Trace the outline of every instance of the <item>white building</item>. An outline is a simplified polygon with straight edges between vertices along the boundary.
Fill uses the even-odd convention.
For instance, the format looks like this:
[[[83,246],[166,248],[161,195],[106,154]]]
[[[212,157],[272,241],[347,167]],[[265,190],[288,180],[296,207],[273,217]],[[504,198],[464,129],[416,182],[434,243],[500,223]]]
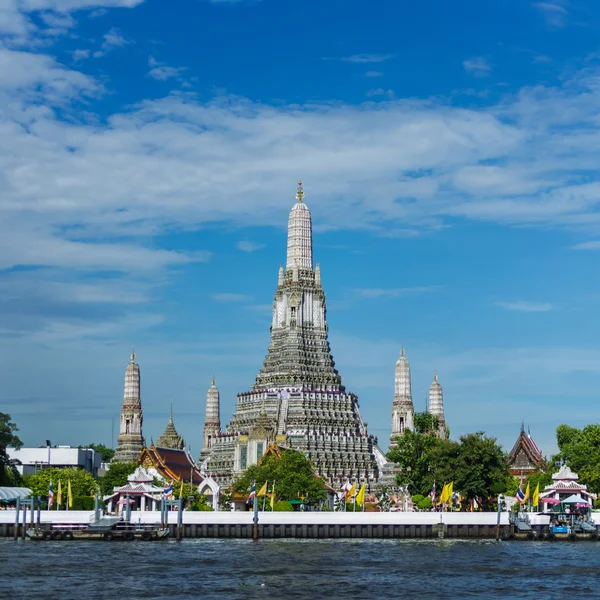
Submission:
[[[36,448],[27,448],[23,447],[19,449],[7,448],[7,453],[10,459],[20,462],[16,466],[21,475],[34,473],[41,469],[52,467],[60,468],[71,467],[82,468],[89,472],[96,477],[101,464],[101,456],[99,452],[89,448],[75,448],[68,446],[45,446]]]

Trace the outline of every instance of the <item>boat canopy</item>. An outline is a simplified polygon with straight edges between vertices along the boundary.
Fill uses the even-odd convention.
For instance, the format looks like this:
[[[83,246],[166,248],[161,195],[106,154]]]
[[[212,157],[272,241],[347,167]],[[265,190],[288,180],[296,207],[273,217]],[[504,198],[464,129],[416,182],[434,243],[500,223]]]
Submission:
[[[26,498],[32,494],[32,490],[28,488],[20,487],[0,487],[0,502],[8,502],[16,500],[17,498],[22,499]]]

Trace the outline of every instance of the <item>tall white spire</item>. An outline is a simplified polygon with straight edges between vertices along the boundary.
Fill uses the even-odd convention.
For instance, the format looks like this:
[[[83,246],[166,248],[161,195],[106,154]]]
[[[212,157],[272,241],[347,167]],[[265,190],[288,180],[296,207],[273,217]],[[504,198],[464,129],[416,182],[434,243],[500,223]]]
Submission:
[[[440,423],[439,427],[440,435],[445,435],[446,427],[444,414],[443,395],[441,384],[439,383],[437,373],[434,375],[434,379],[430,387],[429,396],[429,411],[433,416],[437,416]]]
[[[220,410],[220,394],[213,376],[210,388],[207,393],[206,404],[206,410],[203,434],[203,443],[200,458],[202,460],[208,455],[212,446],[214,438],[221,433]]]
[[[296,196],[297,202],[292,208],[289,216],[288,225],[288,237],[286,269],[292,269],[295,267],[299,269],[313,269],[312,254],[312,228],[311,215],[309,209],[303,202],[304,194],[301,180],[298,184]]]
[[[120,420],[120,432],[117,441],[117,447],[114,459],[115,462],[133,462],[137,460],[144,445],[144,439],[142,433],[143,415],[142,411],[140,387],[140,367],[135,361],[135,351],[132,351],[129,362],[126,368],[124,383],[124,394]]]
[[[401,351],[395,367],[395,390],[392,414],[392,433],[390,437],[390,446],[396,445],[398,436],[403,435],[405,431],[414,429],[414,408],[412,399],[410,366],[405,355],[404,345],[402,345]]]

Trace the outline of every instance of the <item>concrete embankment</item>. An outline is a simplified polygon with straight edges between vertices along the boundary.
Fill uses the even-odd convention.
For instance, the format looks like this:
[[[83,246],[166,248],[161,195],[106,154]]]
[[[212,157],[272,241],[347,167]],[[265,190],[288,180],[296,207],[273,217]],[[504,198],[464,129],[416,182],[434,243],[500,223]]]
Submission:
[[[350,513],[306,512],[283,513],[259,512],[259,538],[465,538],[494,538],[497,534],[497,513]],[[186,538],[251,538],[253,533],[253,514],[249,512],[183,512],[182,536]],[[64,524],[87,524],[93,516],[93,511],[41,511],[41,523]],[[15,510],[0,511],[0,537],[14,537]],[[160,524],[160,512],[131,512],[131,523],[136,524]],[[531,520],[534,529],[548,525],[548,517],[532,515]],[[500,535],[511,532],[507,513],[502,513],[500,524]],[[177,513],[172,511],[169,515],[169,525],[175,537],[177,524]]]

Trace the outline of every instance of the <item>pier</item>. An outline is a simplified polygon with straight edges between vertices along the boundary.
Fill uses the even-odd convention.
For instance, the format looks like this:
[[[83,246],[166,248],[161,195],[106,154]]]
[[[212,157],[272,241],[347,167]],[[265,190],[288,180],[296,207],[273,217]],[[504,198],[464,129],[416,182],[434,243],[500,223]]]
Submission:
[[[511,534],[512,530],[507,513],[501,513],[499,527],[497,513],[483,513],[389,512],[385,513],[341,512],[259,512],[258,537],[267,539],[280,538],[323,539],[351,538],[390,539],[449,538],[454,539],[501,538]],[[253,528],[253,512],[182,512],[181,532],[177,531],[177,511],[170,511],[168,515],[168,526],[171,531],[171,537],[194,538],[252,538]],[[93,511],[40,511],[40,522],[57,526],[69,524],[88,524],[93,517]],[[10,510],[0,511],[0,537],[12,537],[20,535],[22,531],[15,532],[16,512]],[[160,525],[160,513],[151,511],[133,511],[131,515],[131,525]],[[530,514],[533,532],[540,531],[549,525],[549,516]]]

